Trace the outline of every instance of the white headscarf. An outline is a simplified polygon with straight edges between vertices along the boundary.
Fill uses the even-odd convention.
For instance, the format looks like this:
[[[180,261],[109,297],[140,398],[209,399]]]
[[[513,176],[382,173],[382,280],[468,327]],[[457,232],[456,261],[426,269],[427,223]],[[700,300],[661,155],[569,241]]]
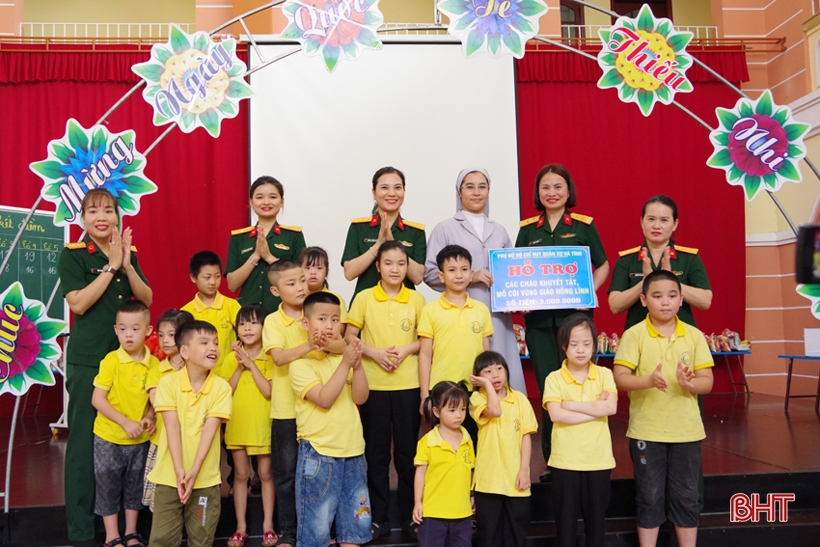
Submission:
[[[463,209],[461,197],[461,186],[465,177],[469,174],[474,172],[478,172],[483,174],[487,180],[488,186],[490,185],[490,177],[487,171],[483,168],[469,168],[467,169],[463,169],[458,175],[455,190],[456,188],[456,211],[462,211]],[[485,207],[484,214],[489,218],[489,199]]]

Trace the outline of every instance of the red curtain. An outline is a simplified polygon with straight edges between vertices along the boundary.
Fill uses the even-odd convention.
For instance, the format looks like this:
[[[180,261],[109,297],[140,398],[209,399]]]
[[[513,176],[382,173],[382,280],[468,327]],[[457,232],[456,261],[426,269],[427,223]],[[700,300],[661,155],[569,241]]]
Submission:
[[[187,274],[188,259],[197,250],[212,249],[225,258],[230,230],[248,225],[247,192],[249,181],[247,101],[243,101],[237,118],[223,121],[220,138],[215,140],[202,129],[186,134],[176,129],[149,154],[145,174],[160,187],[158,192],[142,198],[139,216],[124,218],[124,226],[132,226],[141,266],[154,291],[152,314],[155,319],[168,308],[182,306],[194,297],[195,289]],[[131,65],[148,59],[150,53],[29,53],[0,51],[0,102],[3,130],[0,134],[0,204],[30,208],[42,189],[42,181],[28,169],[29,164],[46,158],[48,141],[63,137],[67,119],[72,117],[88,128],[139,80],[130,70]],[[137,91],[105,122],[111,132],[135,129],[137,150],[144,151],[167,127],[153,127],[152,110]],[[44,397],[40,414],[60,414],[60,397]],[[0,412],[7,412],[13,403],[12,397],[4,397],[0,404]],[[52,204],[44,202],[40,209],[55,210]]]
[[[642,115],[636,104],[622,104],[614,89],[600,90],[595,84],[602,73],[596,62],[570,53],[531,52],[517,62],[518,141],[522,219],[537,214],[533,204],[534,178],[539,168],[548,163],[563,163],[573,175],[578,193],[576,212],[594,217],[611,266],[618,260],[618,252],[643,243],[640,221],[641,205],[652,195],[665,193],[677,201],[680,223],[675,238],[680,245],[699,248],[715,295],[710,311],[694,311],[701,330],[710,333],[729,328],[743,333],[745,318],[745,257],[744,200],[742,188],[727,185],[723,172],[705,166],[712,149],[707,130],[675,107],[658,104],[649,118]],[[715,107],[733,107],[739,96],[701,70],[692,74],[694,92],[675,96],[677,100],[711,125],[716,125]],[[728,74],[735,82],[748,79],[744,56],[737,53],[696,54],[723,74]],[[600,331],[623,333],[624,315],[612,316],[607,305],[607,282],[597,295],[601,306],[594,316]]]

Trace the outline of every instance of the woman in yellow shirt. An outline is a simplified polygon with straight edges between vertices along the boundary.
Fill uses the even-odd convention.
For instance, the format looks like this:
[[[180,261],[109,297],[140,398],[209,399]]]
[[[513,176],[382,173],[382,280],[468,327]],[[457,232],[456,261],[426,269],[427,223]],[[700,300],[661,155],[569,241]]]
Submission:
[[[250,470],[250,456],[257,456],[259,476],[261,480],[263,511],[263,546],[272,547],[278,539],[273,529],[274,488],[271,467],[271,420],[269,416],[272,377],[274,364],[270,356],[262,351],[262,336],[263,324],[268,312],[261,304],[245,304],[238,313],[236,320],[237,335],[241,345],[224,360],[223,369],[234,393],[232,418],[226,427],[225,440],[228,450],[232,451],[235,476],[233,493],[237,524],[237,529],[228,542],[228,547],[242,547],[247,537],[246,511]]]

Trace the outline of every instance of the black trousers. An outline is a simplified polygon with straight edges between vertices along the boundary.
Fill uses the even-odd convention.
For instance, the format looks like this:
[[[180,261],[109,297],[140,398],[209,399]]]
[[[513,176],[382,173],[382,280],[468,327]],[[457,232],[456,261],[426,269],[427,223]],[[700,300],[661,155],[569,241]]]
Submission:
[[[475,516],[477,524],[477,547],[525,547],[530,523],[530,497],[511,497],[502,495],[479,492],[474,492],[476,512]]]
[[[575,471],[552,468],[553,498],[556,516],[557,536],[557,546],[562,547],[576,547],[577,518],[582,514],[584,519],[585,543],[586,547],[604,547],[605,531],[605,514],[610,500],[610,480],[611,470],[587,471]]]
[[[393,461],[398,477],[398,500],[401,525],[404,529],[411,524],[414,501],[414,482],[415,470],[414,461],[421,419],[418,409],[420,404],[420,389],[415,389],[392,391],[371,391],[367,400],[360,408],[365,443],[368,485],[371,500],[372,522],[381,526],[388,522],[389,498],[390,494],[389,469],[391,458],[391,443],[393,448]]]
[[[290,541],[295,546],[297,526],[295,491],[295,476],[297,464],[298,446],[295,419],[273,419],[271,427],[271,459],[276,501],[278,533],[281,539]]]

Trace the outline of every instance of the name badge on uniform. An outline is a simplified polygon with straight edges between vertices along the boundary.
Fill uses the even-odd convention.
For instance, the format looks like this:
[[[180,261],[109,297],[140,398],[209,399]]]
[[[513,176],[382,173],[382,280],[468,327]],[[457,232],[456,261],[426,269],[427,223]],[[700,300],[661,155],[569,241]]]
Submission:
[[[243,249],[240,252],[240,254],[244,254],[248,252],[250,252],[254,250],[254,247],[249,247],[251,248]]]
[[[364,238],[364,242],[369,243],[374,243],[378,241],[377,239],[369,238]]]
[[[528,246],[531,246],[536,245],[542,242],[542,239],[539,239],[528,243]]]

